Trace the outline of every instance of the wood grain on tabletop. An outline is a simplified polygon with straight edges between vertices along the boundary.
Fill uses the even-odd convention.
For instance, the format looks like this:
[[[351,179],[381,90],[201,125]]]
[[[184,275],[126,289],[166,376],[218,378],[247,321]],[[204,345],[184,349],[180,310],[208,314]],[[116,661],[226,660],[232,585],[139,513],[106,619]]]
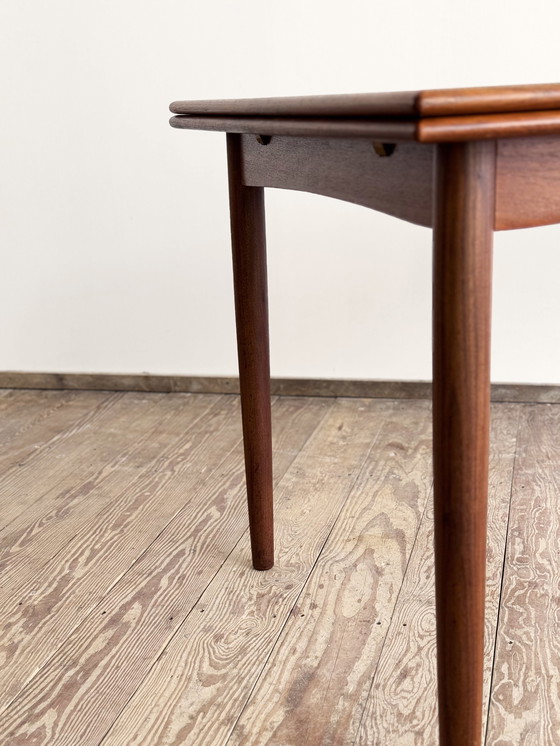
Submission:
[[[459,116],[424,118],[418,121],[415,139],[421,142],[450,142],[532,136],[545,136],[555,134],[560,134],[560,111],[556,110],[507,113],[483,114]]]
[[[388,141],[415,140],[422,142],[438,142],[558,134],[560,130],[560,83],[523,86],[501,86],[477,88],[430,90],[411,92],[352,94],[321,96],[221,100],[213,101],[176,101],[169,108],[176,114],[169,123],[176,128],[218,130],[231,132],[273,135],[383,138]]]
[[[427,117],[457,114],[470,114],[488,112],[500,113],[505,112],[534,111],[560,108],[560,83],[545,83],[543,84],[509,85],[447,89],[433,89],[420,91],[417,96],[416,107],[420,114]]]
[[[356,117],[439,116],[443,115],[536,110],[560,108],[560,83],[480,87],[373,93],[354,93],[326,95],[187,101],[174,101],[169,109],[175,114],[223,116],[271,116]]]

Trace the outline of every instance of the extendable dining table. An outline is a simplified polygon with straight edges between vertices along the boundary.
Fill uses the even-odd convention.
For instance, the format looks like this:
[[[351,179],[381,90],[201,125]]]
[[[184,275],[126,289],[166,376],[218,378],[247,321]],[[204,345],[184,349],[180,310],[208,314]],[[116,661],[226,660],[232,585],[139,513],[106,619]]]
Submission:
[[[173,128],[227,132],[227,142],[235,301],[246,474],[253,566],[264,571],[273,565],[272,459],[264,200],[264,187],[301,190],[353,202],[433,229],[433,449],[439,726],[441,746],[481,746],[490,392],[491,278],[493,231],[560,223],[560,84],[548,84],[420,91],[204,101],[178,101],[171,105]]]

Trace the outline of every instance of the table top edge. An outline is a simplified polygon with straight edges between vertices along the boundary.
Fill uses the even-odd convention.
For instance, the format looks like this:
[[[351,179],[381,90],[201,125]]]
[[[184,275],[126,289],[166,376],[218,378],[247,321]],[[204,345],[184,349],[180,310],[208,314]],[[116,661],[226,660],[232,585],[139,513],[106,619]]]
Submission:
[[[169,106],[172,113],[182,115],[213,116],[324,117],[410,117],[419,119],[427,117],[521,112],[560,109],[560,83],[540,84],[501,86],[372,93],[350,93],[330,95],[179,101],[175,101]]]

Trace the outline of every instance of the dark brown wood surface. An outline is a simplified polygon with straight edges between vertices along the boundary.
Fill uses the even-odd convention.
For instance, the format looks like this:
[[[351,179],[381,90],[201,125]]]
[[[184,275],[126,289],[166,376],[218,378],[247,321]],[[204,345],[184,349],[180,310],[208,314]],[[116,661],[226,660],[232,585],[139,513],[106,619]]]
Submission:
[[[414,116],[416,112],[416,100],[418,93],[414,91],[409,92],[367,93],[281,97],[253,98],[223,100],[175,101],[170,106],[170,111],[176,114],[217,115],[221,116],[320,117]]]
[[[243,135],[242,141],[243,173],[244,183],[249,185],[292,189],[320,194],[360,204],[423,226],[430,226],[432,221],[433,147],[411,143],[399,143],[390,156],[378,156],[373,143],[365,140],[283,137],[273,137],[268,145],[262,146],[253,135]]]
[[[218,100],[176,101],[170,105],[170,110],[176,114],[223,116],[316,117],[401,117],[456,115],[497,112],[531,111],[560,108],[560,83],[530,85],[478,87],[473,88],[371,93],[352,93],[348,94]]]
[[[254,569],[265,570],[271,568],[274,563],[272,470],[271,416],[266,249],[264,207],[264,189],[260,187],[249,187],[242,184],[242,164],[239,135],[228,134],[227,141],[235,303],[246,475],[249,516],[253,562]]]
[[[424,90],[417,93],[416,108],[420,115],[425,116],[459,115],[463,114],[516,112],[521,111],[533,111],[560,108],[560,83],[539,84],[477,87],[470,88]]]
[[[489,434],[491,276],[495,175],[495,142],[439,145],[436,157],[436,193],[434,223],[434,310],[433,371],[435,551],[440,746],[477,746],[481,743],[484,625]]]
[[[560,223],[560,138],[556,136],[530,137],[498,140],[498,151],[495,230],[507,230]]]
[[[222,100],[178,101],[170,105],[171,111],[177,115],[171,119],[171,126],[179,128],[276,135],[384,138],[391,142],[411,139],[423,142],[439,142],[543,135],[560,133],[560,84],[431,90],[407,92]]]
[[[425,143],[448,142],[484,139],[513,138],[560,134],[560,110],[480,114],[473,115],[408,119],[338,118],[272,117],[194,116],[178,115],[171,118],[170,123],[173,128],[240,133],[251,133],[257,135],[282,135],[306,137],[359,138],[389,142],[414,141]]]
[[[411,120],[385,120],[340,118],[308,118],[254,117],[208,116],[204,117],[194,116],[175,116],[170,119],[171,126],[175,128],[238,133],[251,133],[257,135],[279,135],[325,137],[365,138],[372,140],[384,140],[390,142],[396,142],[416,139],[416,124]]]
[[[560,134],[560,111],[556,110],[540,111],[507,113],[425,118],[418,121],[416,139],[421,142],[451,142],[484,139],[492,139]]]
[[[273,137],[267,145],[260,144],[254,135],[243,135],[242,140],[243,178],[246,185],[292,189],[320,194],[356,203],[423,226],[432,226],[434,144],[398,143],[389,156],[381,157],[375,152],[376,142],[343,138]],[[495,230],[505,230],[553,224],[560,221],[560,149],[556,136],[505,139],[498,141]]]

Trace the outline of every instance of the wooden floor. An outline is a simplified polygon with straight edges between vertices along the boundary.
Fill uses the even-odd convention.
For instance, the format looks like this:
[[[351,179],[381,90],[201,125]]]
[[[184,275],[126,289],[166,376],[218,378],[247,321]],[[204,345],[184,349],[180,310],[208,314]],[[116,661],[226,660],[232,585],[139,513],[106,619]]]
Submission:
[[[164,745],[425,746],[437,745],[432,541],[430,404],[426,401],[311,398],[274,399],[277,566],[260,574],[250,568],[238,400],[237,396],[4,390],[0,392],[1,443],[0,600],[0,743],[7,746],[160,746]],[[486,744],[496,746],[555,746],[560,738],[560,404],[498,404],[493,407],[487,609]]]

